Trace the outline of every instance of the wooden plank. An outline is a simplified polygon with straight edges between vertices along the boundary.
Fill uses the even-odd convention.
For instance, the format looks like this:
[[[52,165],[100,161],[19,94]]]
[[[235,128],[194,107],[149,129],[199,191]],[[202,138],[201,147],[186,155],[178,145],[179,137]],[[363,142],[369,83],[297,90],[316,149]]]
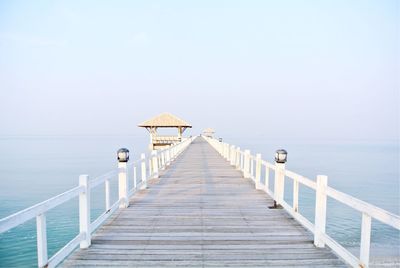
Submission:
[[[268,209],[273,200],[263,192],[254,189],[254,183],[247,179],[218,154],[208,143],[198,138],[194,143],[175,160],[167,169],[160,171],[160,178],[148,180],[148,188],[137,192],[130,200],[130,207],[119,211],[93,234],[92,245],[89,249],[76,251],[61,265],[65,267],[111,266],[126,267],[226,267],[286,267],[290,266],[303,267],[345,267],[344,263],[332,253],[329,248],[316,248],[312,243],[312,236],[284,210]]]

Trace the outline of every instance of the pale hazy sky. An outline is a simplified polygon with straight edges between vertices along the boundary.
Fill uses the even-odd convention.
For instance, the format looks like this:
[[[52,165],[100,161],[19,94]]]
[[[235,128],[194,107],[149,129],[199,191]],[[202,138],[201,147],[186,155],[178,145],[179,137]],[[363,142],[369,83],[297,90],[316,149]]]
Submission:
[[[141,135],[145,131],[136,127],[138,123],[161,112],[167,111],[175,114],[195,125],[191,134],[196,134],[206,127],[214,127],[221,136],[237,135],[260,136],[267,138],[314,139],[396,140],[399,136],[399,85],[400,61],[399,44],[400,1],[175,1],[0,1],[0,135],[57,134],[114,134]]]

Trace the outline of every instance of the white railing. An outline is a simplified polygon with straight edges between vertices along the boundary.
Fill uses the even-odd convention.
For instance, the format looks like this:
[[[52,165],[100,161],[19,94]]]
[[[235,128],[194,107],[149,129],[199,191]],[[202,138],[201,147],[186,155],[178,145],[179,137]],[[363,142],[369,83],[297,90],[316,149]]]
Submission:
[[[54,267],[58,264],[75,249],[79,244],[81,248],[88,248],[91,243],[91,234],[111,215],[119,208],[125,208],[129,206],[129,199],[137,190],[147,188],[147,179],[158,177],[158,169],[165,169],[178,155],[184,151],[187,147],[195,138],[188,138],[179,143],[161,150],[156,151],[152,151],[151,155],[142,154],[140,159],[131,163],[121,162],[118,163],[118,168],[94,179],[90,180],[88,175],[83,175],[79,176],[79,186],[26,209],[25,209],[0,220],[0,233],[5,232],[28,221],[36,217],[38,267]],[[79,234],[65,245],[62,249],[49,258],[47,252],[47,241],[46,212],[78,196],[79,196]],[[105,185],[105,211],[95,220],[91,222],[91,218],[90,197],[92,189],[103,184]],[[118,176],[118,200],[113,204],[110,203],[110,181]],[[137,169],[140,168],[141,174],[141,180],[139,184],[137,181]],[[133,177],[133,187],[129,187],[129,178]],[[128,172],[128,168],[134,171],[132,173]]]
[[[312,233],[314,234],[314,245],[317,247],[329,246],[336,254],[353,267],[368,267],[369,263],[371,232],[371,218],[375,219],[396,229],[400,230],[400,216],[394,214],[334,189],[327,185],[327,176],[319,175],[315,181],[285,169],[285,164],[278,163],[272,164],[262,160],[260,153],[255,156],[251,155],[249,150],[240,151],[240,148],[211,138],[204,137],[220,154],[234,166],[243,173],[243,177],[251,179],[254,182],[256,189],[263,190],[274,199],[274,202],[277,207],[281,206],[295,219]],[[326,210],[328,197],[332,198],[362,213],[361,237],[360,242],[360,253],[359,258],[355,256],[326,233]],[[316,194],[315,211],[315,215],[314,224],[299,213],[299,186],[300,184],[314,190]],[[284,186],[286,177],[292,179],[293,183],[292,205],[288,204],[284,199]],[[274,190],[270,189],[269,182],[269,177],[270,171],[274,171]],[[265,168],[265,179],[263,184],[261,181],[261,168]]]

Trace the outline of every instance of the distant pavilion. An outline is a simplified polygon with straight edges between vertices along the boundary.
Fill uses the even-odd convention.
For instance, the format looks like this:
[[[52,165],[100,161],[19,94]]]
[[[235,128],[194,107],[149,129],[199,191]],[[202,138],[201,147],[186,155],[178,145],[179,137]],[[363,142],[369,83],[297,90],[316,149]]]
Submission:
[[[163,113],[156,116],[138,125],[140,127],[144,127],[149,131],[150,135],[150,146],[149,146],[151,150],[155,150],[160,149],[178,142],[182,141],[182,135],[185,130],[192,127],[190,124],[174,115],[167,113]],[[177,128],[178,131],[177,136],[164,135],[160,135],[156,132],[158,128]]]
[[[207,137],[211,137],[209,138],[213,137],[213,136],[215,132],[215,130],[211,128],[207,128],[205,129],[204,129],[202,134]]]

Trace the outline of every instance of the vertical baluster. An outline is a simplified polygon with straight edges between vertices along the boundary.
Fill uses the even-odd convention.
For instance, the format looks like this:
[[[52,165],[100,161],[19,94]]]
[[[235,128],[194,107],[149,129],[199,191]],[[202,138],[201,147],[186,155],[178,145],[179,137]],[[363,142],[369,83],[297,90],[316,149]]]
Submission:
[[[236,154],[235,159],[235,163],[236,161],[235,165],[237,170],[241,169],[240,168],[240,147],[237,147],[235,153]]]
[[[80,175],[79,180],[79,184],[84,187],[84,191],[83,192],[79,194],[79,214],[80,232],[81,234],[85,234],[85,238],[80,242],[80,248],[88,248],[91,244],[91,230],[90,226],[91,222],[90,209],[90,193],[89,176],[87,175]]]
[[[153,170],[152,157],[150,156],[149,155],[148,166],[149,172],[148,170],[149,179],[150,179],[153,173]]]
[[[110,195],[110,183],[109,179],[106,179],[105,182],[105,203],[106,211],[109,211],[111,206]]]
[[[171,163],[171,148],[169,147],[167,155],[168,159],[167,163],[168,163],[169,166]]]
[[[265,165],[265,191],[267,192],[269,189],[269,175],[270,171],[267,165]]]
[[[140,188],[145,189],[147,188],[146,168],[146,158],[144,153],[142,153],[141,156],[141,173],[142,187]]]
[[[257,154],[256,157],[256,166],[255,183],[256,189],[261,189],[261,165],[262,163],[261,154]]]
[[[135,164],[133,167],[133,188],[136,189],[137,187],[137,169]]]
[[[250,165],[250,170],[249,175],[250,173],[249,177],[253,180],[255,179],[254,172],[254,158],[251,154],[249,157]]]
[[[369,267],[370,246],[371,232],[371,218],[368,214],[364,213],[362,215],[361,240],[360,245],[360,258],[362,267],[366,267],[365,268]]]
[[[299,182],[297,178],[294,178],[293,181],[293,210],[296,212],[298,212],[299,208]]]
[[[233,167],[235,164],[235,160],[236,162],[235,158],[236,154],[235,146],[232,145],[230,148],[230,157],[231,155],[230,159],[230,163]]]
[[[153,178],[157,178],[159,177],[158,168],[158,154],[156,150],[153,150],[152,153],[152,158],[153,160],[152,165],[153,163],[152,169],[153,173],[151,174],[153,174]]]
[[[244,152],[241,152],[240,155],[240,159],[241,163],[240,165],[240,169],[244,174]]]
[[[315,247],[324,247],[325,245],[324,240],[323,242],[322,234],[325,234],[326,226],[326,214],[327,194],[326,196],[327,180],[328,180],[327,176],[319,175],[317,177],[316,199],[315,214],[315,222],[314,243]]]
[[[249,150],[245,150],[244,155],[244,163],[243,172],[244,178],[249,178],[250,176],[249,172],[250,170],[250,152]]]
[[[46,218],[45,214],[41,214],[37,216],[36,217],[37,237],[37,249],[38,263],[38,267],[46,267],[48,262],[47,243],[47,237],[46,222]]]
[[[166,165],[165,164],[165,149],[161,154],[161,169],[164,170]]]

